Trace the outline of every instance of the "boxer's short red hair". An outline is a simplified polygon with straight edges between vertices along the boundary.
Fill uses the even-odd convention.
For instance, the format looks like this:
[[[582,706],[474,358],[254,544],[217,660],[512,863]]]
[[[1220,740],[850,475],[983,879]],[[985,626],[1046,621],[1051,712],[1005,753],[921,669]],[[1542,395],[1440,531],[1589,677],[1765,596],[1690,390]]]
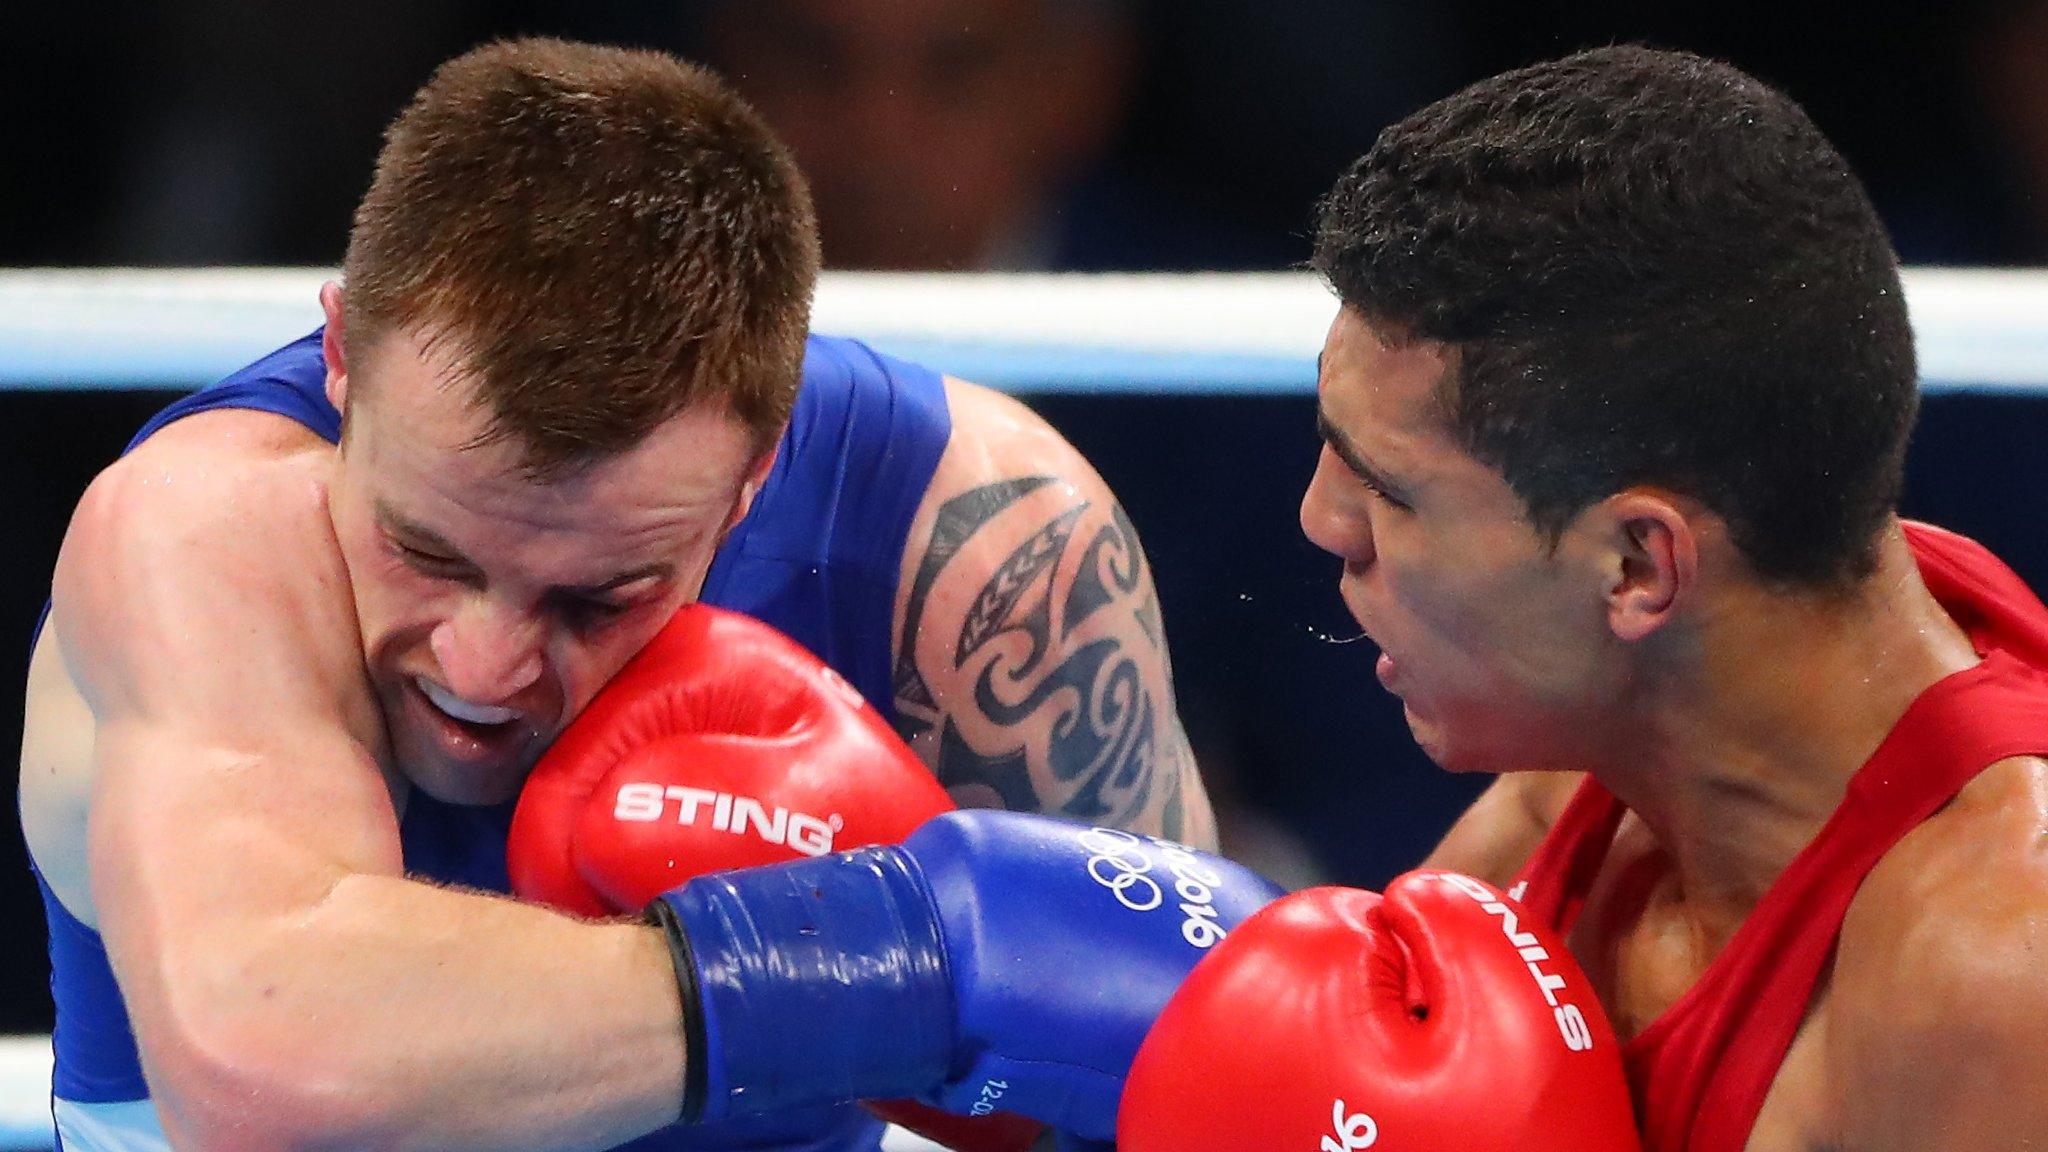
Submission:
[[[558,475],[632,447],[665,420],[694,405],[723,405],[767,445],[789,416],[798,381],[819,252],[811,199],[794,162],[757,114],[714,75],[662,54],[528,38],[481,47],[443,65],[388,131],[370,187],[355,215],[344,267],[345,341],[353,359],[397,329],[452,347],[492,420],[483,442],[515,442],[536,479]]]

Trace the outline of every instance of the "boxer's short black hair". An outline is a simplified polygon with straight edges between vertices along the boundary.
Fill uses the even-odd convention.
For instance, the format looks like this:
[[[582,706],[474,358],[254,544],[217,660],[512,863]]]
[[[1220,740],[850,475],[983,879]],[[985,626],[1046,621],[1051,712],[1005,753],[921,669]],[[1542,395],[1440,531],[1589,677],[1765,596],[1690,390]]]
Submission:
[[[670,416],[695,405],[722,405],[752,430],[763,447],[774,441],[794,405],[820,254],[810,195],[794,161],[759,116],[717,76],[663,54],[540,38],[488,44],[445,63],[389,129],[367,195],[356,212],[344,265],[345,338],[353,360],[394,328],[451,345],[492,420],[486,439],[518,444],[531,475],[549,477],[629,449]]]
[[[1763,579],[1804,586],[1845,586],[1874,570],[1877,540],[1900,496],[1905,446],[1918,406],[1916,362],[1894,249],[1859,180],[1806,114],[1786,95],[1730,66],[1692,55],[1624,45],[1593,50],[1483,80],[1387,129],[1322,202],[1314,263],[1344,303],[1390,338],[1441,341],[1453,353],[1438,395],[1448,426],[1474,457],[1500,471],[1553,544],[1579,510],[1630,485],[1657,485],[1697,499],[1728,522],[1734,541]]]

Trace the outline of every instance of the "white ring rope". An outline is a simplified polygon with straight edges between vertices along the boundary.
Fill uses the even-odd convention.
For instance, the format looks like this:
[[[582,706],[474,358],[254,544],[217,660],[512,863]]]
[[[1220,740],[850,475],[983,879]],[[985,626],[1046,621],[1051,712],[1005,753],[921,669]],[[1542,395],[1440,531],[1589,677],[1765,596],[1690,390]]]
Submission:
[[[53,1144],[49,1097],[52,1054],[50,1036],[5,1036],[0,1038],[0,1149],[49,1149]]]
[[[867,338],[878,346],[968,378],[1015,389],[1096,392],[1304,393],[1312,387],[1314,359],[1335,303],[1310,274],[957,275],[832,273],[823,278],[813,318],[817,330]],[[317,286],[335,273],[323,269],[0,270],[0,388],[190,387],[209,381],[318,324]],[[1933,387],[2048,389],[2048,272],[1913,269],[1905,277],[1919,343],[1923,378]]]

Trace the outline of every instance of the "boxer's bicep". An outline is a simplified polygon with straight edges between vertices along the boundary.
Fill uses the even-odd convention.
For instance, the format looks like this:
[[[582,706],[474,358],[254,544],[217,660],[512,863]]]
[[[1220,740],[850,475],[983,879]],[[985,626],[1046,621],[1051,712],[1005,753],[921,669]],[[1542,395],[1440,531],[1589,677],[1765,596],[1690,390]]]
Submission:
[[[432,1147],[609,1147],[671,1118],[682,1091],[683,1033],[675,977],[658,934],[634,924],[591,924],[492,896],[402,877],[396,824],[370,764],[351,777],[337,770],[347,750],[310,741],[264,756],[152,727],[110,727],[100,800],[110,818],[92,822],[94,890],[101,907],[101,928],[154,1100],[171,1140],[246,1124],[246,1147],[390,1147],[402,1136]]]
[[[981,389],[948,383],[956,430],[905,546],[899,594],[894,693],[899,727],[960,803],[1052,814],[1208,844],[1214,839],[1209,806],[1175,709],[1166,636],[1151,573],[1135,528],[1103,481],[1074,449],[1021,405]]]
[[[347,763],[350,749],[307,742],[304,752],[327,755],[327,771],[305,771],[305,761],[133,719],[118,719],[100,728],[88,850],[92,892],[101,932],[145,1050],[168,1029],[208,1017],[228,1018],[227,1007],[248,1004],[249,984],[289,968],[290,941],[344,878],[365,873],[395,875],[400,871],[397,839],[387,802],[359,782],[375,770]],[[386,804],[381,821],[373,806]]]

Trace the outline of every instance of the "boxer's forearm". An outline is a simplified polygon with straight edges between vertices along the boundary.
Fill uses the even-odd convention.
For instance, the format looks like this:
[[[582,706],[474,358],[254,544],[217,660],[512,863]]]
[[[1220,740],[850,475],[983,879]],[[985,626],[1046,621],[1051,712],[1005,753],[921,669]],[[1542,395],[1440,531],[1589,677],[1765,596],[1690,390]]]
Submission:
[[[215,1021],[202,1037],[224,1044],[196,1058],[212,1075],[191,1076],[193,1053],[184,1053],[187,1077],[158,1088],[168,1130],[198,1135],[197,1147],[221,1146],[219,1126],[229,1116],[262,1132],[250,1146],[356,1146],[401,1149],[569,1149],[609,1147],[675,1119],[682,1098],[683,1056],[676,977],[657,932],[636,924],[591,924],[506,900],[381,875],[344,878],[324,901],[296,922],[260,930],[269,937],[243,953],[248,991],[229,1019]]]
[[[1506,889],[1549,830],[1584,778],[1577,772],[1516,772],[1501,776],[1464,812],[1421,866],[1474,876]]]

